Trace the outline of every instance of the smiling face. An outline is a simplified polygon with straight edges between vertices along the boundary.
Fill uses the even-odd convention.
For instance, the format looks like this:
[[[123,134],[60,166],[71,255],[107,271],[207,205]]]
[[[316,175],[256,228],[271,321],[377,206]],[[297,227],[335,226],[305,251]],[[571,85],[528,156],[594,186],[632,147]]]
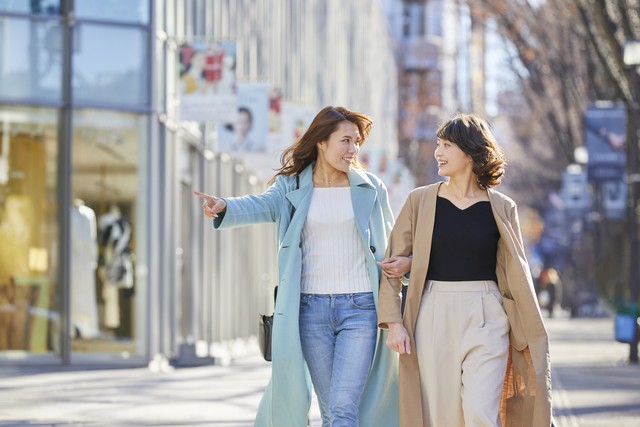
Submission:
[[[348,121],[344,121],[339,124],[337,129],[332,133],[326,141],[317,143],[318,153],[317,161],[329,169],[333,169],[344,172],[348,172],[358,153],[360,148],[361,139],[359,129],[354,123]]]
[[[438,175],[449,177],[459,174],[472,172],[473,164],[471,157],[468,155],[454,143],[444,139],[437,139],[437,147],[434,153],[434,155],[438,163]]]

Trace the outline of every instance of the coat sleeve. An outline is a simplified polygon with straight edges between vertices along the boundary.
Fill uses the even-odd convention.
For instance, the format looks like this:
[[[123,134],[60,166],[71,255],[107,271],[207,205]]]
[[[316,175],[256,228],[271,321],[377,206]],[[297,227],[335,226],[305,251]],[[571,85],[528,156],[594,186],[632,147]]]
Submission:
[[[382,182],[379,189],[381,208],[382,206],[383,217],[385,229],[385,235],[388,236],[392,229],[394,222],[394,216],[389,202],[388,193],[386,186]]]
[[[391,232],[389,242],[386,253],[386,257],[401,256],[408,256],[412,254],[413,250],[413,216],[412,195],[410,194],[405,203]],[[383,275],[381,281],[379,294],[378,323],[381,328],[387,328],[389,322],[402,323],[401,302],[400,291],[401,293],[402,282],[400,278],[389,278]]]
[[[520,226],[519,218],[518,214],[517,205],[514,203],[511,208],[511,216],[510,220],[515,234],[518,242],[520,246],[524,248],[524,243]]]
[[[514,240],[517,245],[518,254],[526,263],[526,254],[525,250],[524,241],[522,235],[517,207],[516,202],[511,202],[509,219],[510,225],[513,235]]]
[[[234,197],[224,198],[227,205],[226,211],[213,220],[213,225],[215,229],[221,229],[266,222],[276,222],[280,215],[285,198],[286,190],[285,188],[286,184],[284,178],[279,176],[275,183],[263,193],[258,195],[250,195],[239,197]]]

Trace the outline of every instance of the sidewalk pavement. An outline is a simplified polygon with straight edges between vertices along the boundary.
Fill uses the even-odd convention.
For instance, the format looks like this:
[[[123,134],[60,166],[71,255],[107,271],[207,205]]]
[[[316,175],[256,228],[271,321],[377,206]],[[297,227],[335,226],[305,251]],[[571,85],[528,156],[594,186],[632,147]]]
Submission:
[[[227,366],[217,365],[194,368],[162,369],[162,364],[151,364],[152,368],[78,370],[74,368],[7,370],[0,370],[0,426],[176,426],[251,427],[259,401],[270,374],[270,365],[260,358],[257,348],[253,343],[248,355],[237,359]],[[628,346],[613,341],[613,318],[570,319],[563,317],[547,320],[551,341],[552,370],[554,386],[554,410],[559,427],[640,427],[640,366],[627,364]],[[321,426],[317,406],[314,401],[311,426]]]
[[[243,427],[252,426],[261,396],[270,378],[270,363],[263,361],[255,341],[239,352],[247,355],[235,359],[228,365],[213,365],[190,368],[173,368],[165,363],[152,363],[149,368],[75,370],[73,367],[48,369],[44,368],[26,368],[19,371],[0,371],[0,426],[43,426],[137,427],[152,426],[175,427],[184,426]],[[322,426],[315,399],[310,418],[312,426]]]
[[[550,348],[553,389],[553,407],[558,427],[640,427],[640,365],[632,365],[628,363],[629,345],[620,343],[614,341],[614,318],[585,318],[571,319],[567,317],[545,319],[550,337]]]

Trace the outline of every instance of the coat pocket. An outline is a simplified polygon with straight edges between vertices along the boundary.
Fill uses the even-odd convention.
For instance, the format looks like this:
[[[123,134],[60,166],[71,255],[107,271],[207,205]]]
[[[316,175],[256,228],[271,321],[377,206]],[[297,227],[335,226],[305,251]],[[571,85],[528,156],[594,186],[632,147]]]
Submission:
[[[510,340],[511,344],[516,350],[520,351],[524,350],[527,346],[526,336],[525,336],[522,325],[520,321],[518,312],[515,301],[503,295],[503,305],[508,317],[510,325]]]

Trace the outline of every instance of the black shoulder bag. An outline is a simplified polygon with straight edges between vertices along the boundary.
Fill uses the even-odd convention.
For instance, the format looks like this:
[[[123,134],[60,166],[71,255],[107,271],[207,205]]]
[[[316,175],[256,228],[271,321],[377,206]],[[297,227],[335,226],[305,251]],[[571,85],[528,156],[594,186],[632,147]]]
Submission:
[[[269,315],[259,314],[259,327],[258,340],[260,349],[263,356],[266,361],[272,361],[272,332],[274,316],[273,314]],[[274,307],[277,296],[278,286],[276,285],[274,289]],[[292,206],[290,217],[290,221],[291,221],[295,212],[295,207]],[[296,189],[299,189],[299,176],[296,176]]]

